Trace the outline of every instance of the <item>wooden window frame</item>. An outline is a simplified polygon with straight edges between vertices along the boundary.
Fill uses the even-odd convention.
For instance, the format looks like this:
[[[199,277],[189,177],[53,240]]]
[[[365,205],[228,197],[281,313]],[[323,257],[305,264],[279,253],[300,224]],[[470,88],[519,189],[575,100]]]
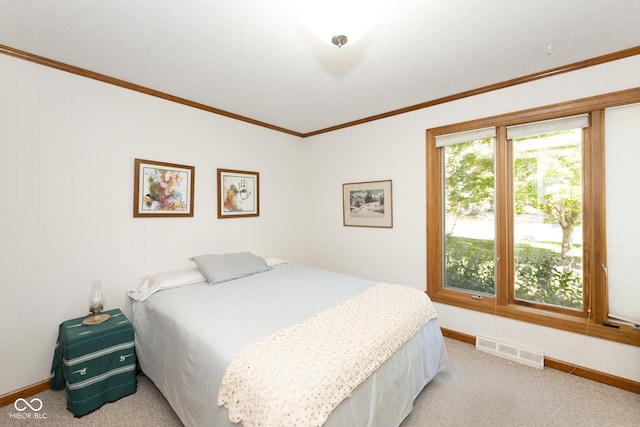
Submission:
[[[610,321],[607,317],[607,286],[605,273],[601,266],[606,265],[606,231],[604,142],[604,108],[640,102],[640,88],[623,91],[449,125],[426,130],[426,196],[427,293],[433,301],[558,329],[636,346],[640,346],[640,331],[621,323],[617,329],[602,324]],[[584,311],[570,311],[563,309],[542,309],[533,304],[517,304],[510,295],[508,268],[497,268],[496,297],[471,298],[471,294],[443,288],[443,237],[442,150],[434,145],[436,136],[496,126],[496,192],[509,194],[511,180],[506,178],[510,175],[506,133],[507,126],[551,119],[579,114],[590,114],[590,127],[584,130],[583,147],[583,210],[583,252],[588,265],[584,270]],[[498,253],[507,255],[500,258],[499,263],[511,262],[513,258],[506,237],[506,230],[513,225],[513,216],[506,214],[506,198],[497,199],[496,224],[504,229],[497,234],[496,246]]]

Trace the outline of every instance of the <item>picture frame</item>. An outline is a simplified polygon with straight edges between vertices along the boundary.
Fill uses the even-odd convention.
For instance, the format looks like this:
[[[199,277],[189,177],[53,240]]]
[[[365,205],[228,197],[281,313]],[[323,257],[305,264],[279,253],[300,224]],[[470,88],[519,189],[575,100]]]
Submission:
[[[389,180],[349,183],[343,184],[343,222],[344,226],[388,228],[393,228],[392,180]]]
[[[238,170],[217,168],[218,207],[218,219],[246,217],[255,217],[259,216],[260,197],[259,196],[259,172],[255,172]]]
[[[134,164],[134,208],[133,217],[193,217],[194,209],[194,183],[195,167],[191,166],[147,160],[136,158]]]

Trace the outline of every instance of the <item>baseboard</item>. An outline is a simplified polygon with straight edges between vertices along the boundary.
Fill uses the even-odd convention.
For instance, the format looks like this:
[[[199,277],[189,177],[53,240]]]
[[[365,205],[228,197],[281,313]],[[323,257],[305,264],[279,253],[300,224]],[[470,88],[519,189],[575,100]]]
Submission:
[[[587,379],[605,384],[628,391],[640,394],[640,382],[635,381],[579,366],[544,356],[544,366],[574,375]],[[475,345],[476,337],[474,336],[451,330],[445,328],[441,328],[443,336],[473,345]]]
[[[625,390],[640,394],[640,382],[635,381],[600,372],[592,369],[581,367],[551,358],[545,357],[544,366],[554,369]],[[45,380],[6,394],[0,397],[0,407],[13,403],[19,398],[24,398],[29,397],[50,388],[50,380]],[[474,345],[477,337],[445,328],[441,328],[443,335],[446,337],[469,344]]]
[[[468,344],[475,345],[476,340],[475,336],[470,335],[451,330],[445,328],[441,328],[441,330],[444,336],[450,338],[467,343]]]
[[[9,404],[13,404],[18,398],[26,398],[46,390],[50,388],[50,380],[48,379],[43,381],[42,381],[12,392],[0,396],[0,407],[3,407]]]

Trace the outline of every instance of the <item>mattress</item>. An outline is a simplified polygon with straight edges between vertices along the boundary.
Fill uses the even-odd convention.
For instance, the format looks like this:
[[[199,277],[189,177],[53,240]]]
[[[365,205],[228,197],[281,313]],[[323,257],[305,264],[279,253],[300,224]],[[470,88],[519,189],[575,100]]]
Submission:
[[[203,282],[155,293],[143,302],[135,302],[133,321],[136,349],[141,369],[158,387],[185,426],[209,426],[226,427],[239,425],[229,421],[227,409],[216,404],[218,391],[226,369],[236,355],[255,341],[301,322],[375,286],[376,282],[298,264],[281,264],[268,271],[214,285]],[[446,351],[437,318],[426,324],[344,400],[333,411],[324,426],[375,426],[386,427],[399,425],[411,410],[416,396],[433,377],[448,366]]]

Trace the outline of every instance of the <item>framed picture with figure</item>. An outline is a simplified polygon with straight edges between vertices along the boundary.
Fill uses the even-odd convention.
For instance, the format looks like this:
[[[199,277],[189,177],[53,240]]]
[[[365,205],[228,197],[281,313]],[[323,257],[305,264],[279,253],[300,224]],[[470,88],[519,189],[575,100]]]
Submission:
[[[255,172],[225,169],[217,169],[218,207],[218,219],[259,216],[259,173]]]

